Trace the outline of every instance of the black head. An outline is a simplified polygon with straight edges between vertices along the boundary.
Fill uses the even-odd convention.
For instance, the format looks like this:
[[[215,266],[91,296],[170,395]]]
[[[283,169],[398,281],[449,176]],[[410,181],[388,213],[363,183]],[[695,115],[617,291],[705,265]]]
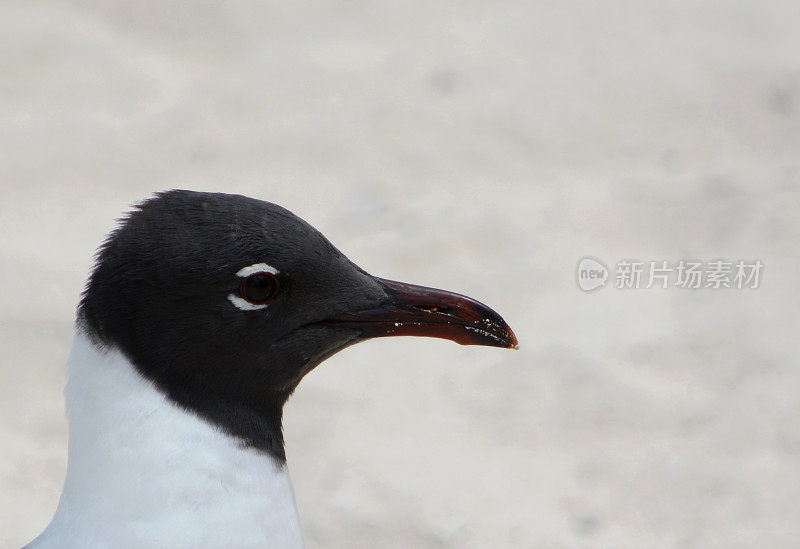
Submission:
[[[246,444],[284,459],[281,418],[283,404],[305,374],[326,358],[349,345],[368,338],[391,335],[423,335],[448,338],[462,343],[514,347],[517,339],[496,312],[471,299],[447,292],[374,278],[351,262],[314,228],[290,212],[274,204],[240,196],[175,190],[161,193],[137,206],[103,244],[79,307],[78,320],[96,344],[120,349],[143,375],[152,381],[173,401],[225,429]]]

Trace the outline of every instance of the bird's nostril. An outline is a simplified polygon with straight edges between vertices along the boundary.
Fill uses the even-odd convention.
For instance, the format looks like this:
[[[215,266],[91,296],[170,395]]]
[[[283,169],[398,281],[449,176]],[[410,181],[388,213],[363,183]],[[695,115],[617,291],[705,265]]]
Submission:
[[[449,307],[438,305],[415,305],[414,308],[430,313],[435,313],[449,315],[454,315],[454,311]]]

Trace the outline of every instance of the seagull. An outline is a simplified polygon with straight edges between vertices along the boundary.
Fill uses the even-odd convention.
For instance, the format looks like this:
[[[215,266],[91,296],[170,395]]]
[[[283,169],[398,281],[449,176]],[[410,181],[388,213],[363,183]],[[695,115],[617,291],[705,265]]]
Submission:
[[[488,306],[461,294],[374,277],[353,263],[312,226],[279,205],[239,195],[174,190],[158,193],[134,207],[102,244],[78,306],[73,345],[67,364],[66,408],[69,425],[68,466],[60,500],[50,524],[27,548],[291,548],[303,546],[300,523],[287,467],[282,430],[283,406],[305,375],[330,356],[355,343],[383,336],[424,336],[448,339],[461,344],[517,348],[517,338],[504,320]]]

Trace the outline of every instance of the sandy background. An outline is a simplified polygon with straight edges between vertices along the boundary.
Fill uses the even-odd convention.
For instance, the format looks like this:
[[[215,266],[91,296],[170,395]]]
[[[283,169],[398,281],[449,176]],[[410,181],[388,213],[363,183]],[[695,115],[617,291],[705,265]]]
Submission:
[[[65,468],[66,438],[62,391],[73,311],[95,248],[126,206],[157,190],[176,187],[244,193],[282,204],[313,223],[357,263],[374,274],[465,292],[498,308],[514,328],[523,347],[518,353],[403,338],[371,342],[339,354],[306,378],[286,409],[287,448],[307,544],[315,547],[796,547],[800,536],[800,365],[797,358],[800,227],[800,12],[797,1],[465,2],[195,2],[5,2],[0,9],[0,547],[17,547],[42,530],[55,508]],[[755,291],[603,290],[587,295],[576,288],[574,266],[586,254],[613,264],[620,259],[761,259],[765,265],[762,287]]]

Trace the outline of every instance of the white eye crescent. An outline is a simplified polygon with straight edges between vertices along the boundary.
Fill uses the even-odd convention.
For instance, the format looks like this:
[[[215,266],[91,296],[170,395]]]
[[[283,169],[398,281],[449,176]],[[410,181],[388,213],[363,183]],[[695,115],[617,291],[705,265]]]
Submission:
[[[253,304],[242,298],[232,293],[227,296],[229,301],[230,301],[238,308],[242,310],[248,311],[264,309],[268,306],[268,303],[264,304]]]
[[[265,263],[257,263],[244,267],[237,272],[235,276],[243,278],[260,272],[264,272],[269,273],[274,275],[278,275],[279,271],[273,267]]]

